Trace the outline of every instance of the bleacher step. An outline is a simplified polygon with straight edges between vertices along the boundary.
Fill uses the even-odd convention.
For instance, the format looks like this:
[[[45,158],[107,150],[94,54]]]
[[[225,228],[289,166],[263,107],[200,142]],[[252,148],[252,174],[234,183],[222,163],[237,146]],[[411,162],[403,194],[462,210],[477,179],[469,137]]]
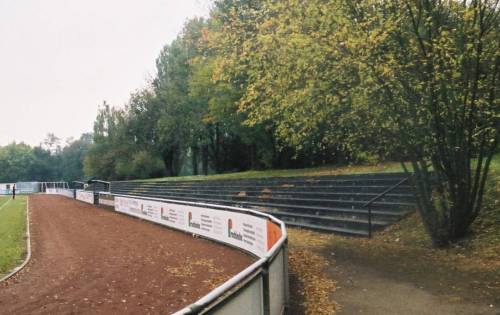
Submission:
[[[290,225],[350,235],[368,236],[368,209],[363,207],[365,203],[404,179],[406,175],[399,173],[395,174],[371,174],[311,177],[289,177],[231,180],[139,182],[141,181],[111,182],[111,192],[117,194],[151,197],[249,207],[275,215]],[[374,230],[387,226],[401,219],[416,208],[416,200],[410,182],[405,182],[373,204],[371,208],[372,217],[371,222]]]
[[[315,230],[326,231],[341,234],[353,236],[358,236],[367,237],[368,235],[368,231],[359,230],[343,228],[330,227],[321,225],[313,224],[300,223],[283,220],[283,221],[287,226],[291,226],[311,229]]]

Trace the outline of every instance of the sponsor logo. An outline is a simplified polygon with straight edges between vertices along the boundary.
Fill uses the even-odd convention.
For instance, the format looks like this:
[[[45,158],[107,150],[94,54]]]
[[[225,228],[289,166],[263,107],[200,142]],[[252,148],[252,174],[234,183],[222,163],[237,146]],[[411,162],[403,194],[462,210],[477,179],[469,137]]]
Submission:
[[[201,224],[192,220],[193,218],[192,219],[192,214],[190,211],[188,214],[188,226],[191,227],[199,229],[201,229]]]
[[[168,216],[164,213],[164,209],[165,208],[161,207],[161,217],[162,219],[167,221],[169,220]]]
[[[231,238],[241,241],[243,240],[243,235],[240,233],[236,231],[233,231],[233,223],[232,219],[228,219],[228,224],[227,222],[228,228],[228,237]]]

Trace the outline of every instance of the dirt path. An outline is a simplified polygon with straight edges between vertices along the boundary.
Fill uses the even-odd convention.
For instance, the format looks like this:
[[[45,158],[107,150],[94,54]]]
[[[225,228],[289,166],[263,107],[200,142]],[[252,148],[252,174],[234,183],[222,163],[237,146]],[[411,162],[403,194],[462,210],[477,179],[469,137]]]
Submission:
[[[403,314],[416,315],[438,314],[443,315],[475,315],[483,314],[500,315],[500,305],[495,305],[497,298],[479,298],[478,292],[461,288],[468,286],[463,282],[467,282],[470,275],[463,275],[462,279],[459,274],[447,274],[437,267],[432,272],[433,266],[429,266],[420,270],[414,269],[411,262],[404,259],[392,263],[390,257],[365,258],[351,250],[335,246],[323,252],[323,256],[335,254],[335,262],[330,268],[329,273],[337,282],[337,289],[332,298],[341,305],[340,315],[360,314],[381,315]],[[419,258],[416,257],[406,257],[410,260]]]
[[[24,270],[6,283],[0,284],[0,314],[142,314],[171,313],[194,301],[231,276],[242,270],[251,263],[251,258],[233,249],[202,239],[196,239],[191,236],[109,211],[104,210],[59,196],[38,195],[30,197],[32,246],[32,260]]]

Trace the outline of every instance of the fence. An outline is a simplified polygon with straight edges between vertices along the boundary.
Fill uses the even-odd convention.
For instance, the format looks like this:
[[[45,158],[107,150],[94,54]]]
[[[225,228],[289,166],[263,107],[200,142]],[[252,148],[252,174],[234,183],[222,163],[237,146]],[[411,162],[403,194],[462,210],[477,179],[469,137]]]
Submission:
[[[75,190],[66,188],[46,188],[46,194],[55,194],[65,196],[71,198],[75,198]]]
[[[95,197],[93,192],[89,191],[80,190],[76,190],[75,198],[80,201],[85,202],[90,204],[94,204],[95,202]]]
[[[40,183],[38,182],[18,182],[14,183],[0,183],[0,195],[7,195],[12,194],[12,191],[14,184],[16,188],[16,193],[21,194],[27,194],[36,193],[40,191]]]
[[[194,234],[234,247],[251,254],[257,258],[255,262],[244,270],[194,303],[178,311],[174,315],[197,314],[228,314],[251,315],[257,314],[270,315],[284,314],[289,300],[288,269],[288,256],[287,233],[283,222],[269,215],[257,211],[241,208],[183,201],[123,195],[118,195],[102,192],[95,195],[91,192],[76,190],[76,199],[89,203],[94,203],[113,208],[115,211],[146,220],[174,229]]]

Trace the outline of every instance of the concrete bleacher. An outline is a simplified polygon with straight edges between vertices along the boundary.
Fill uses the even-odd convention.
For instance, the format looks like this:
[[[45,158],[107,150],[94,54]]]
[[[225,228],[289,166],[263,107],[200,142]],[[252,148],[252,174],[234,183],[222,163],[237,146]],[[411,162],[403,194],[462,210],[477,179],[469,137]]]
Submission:
[[[359,236],[368,236],[368,209],[362,205],[399,182],[408,175],[401,173],[305,177],[283,177],[231,180],[166,181],[131,181],[111,182],[110,193],[118,194],[173,199],[196,202],[203,202],[252,208],[269,213],[279,218],[289,225]],[[415,195],[409,181],[394,189],[372,204],[372,229],[377,230],[396,222],[416,209]]]
[[[103,192],[108,192],[109,190],[108,185],[101,182],[95,182],[97,183],[92,183],[87,185],[84,190],[86,191]]]

